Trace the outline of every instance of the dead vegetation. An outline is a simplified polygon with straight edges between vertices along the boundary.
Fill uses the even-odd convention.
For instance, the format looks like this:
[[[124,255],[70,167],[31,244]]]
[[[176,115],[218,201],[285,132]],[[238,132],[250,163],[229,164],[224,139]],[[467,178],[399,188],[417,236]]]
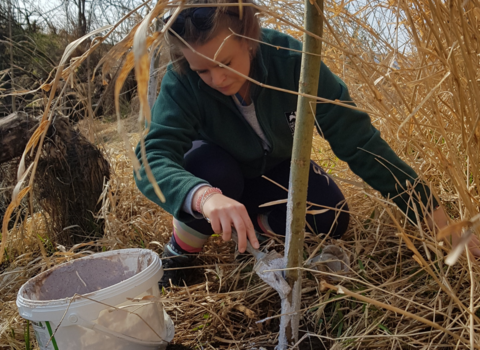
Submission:
[[[35,179],[31,198],[23,200],[21,206],[23,210],[18,210],[15,219],[10,220],[10,224],[22,222],[21,218],[28,215],[29,209],[42,214],[48,229],[48,235],[44,238],[47,245],[58,244],[65,246],[71,246],[85,241],[92,237],[102,237],[103,233],[102,221],[96,219],[95,214],[100,207],[97,203],[105,183],[110,179],[109,165],[98,148],[93,145],[72,125],[68,119],[56,114],[47,132],[45,140],[41,154],[37,161],[37,174]],[[21,162],[21,157],[28,140],[39,125],[38,120],[32,117],[20,120],[27,122],[25,126],[15,125],[11,130],[5,130],[7,135],[2,139],[4,150],[15,144],[16,148],[7,153],[9,157],[7,162],[0,162],[0,170],[2,174],[0,198],[0,218],[2,219],[14,192],[14,188],[17,182],[17,170]],[[35,159],[30,155],[26,155],[25,163],[28,167]],[[20,115],[15,113],[4,120],[17,120]]]
[[[479,100],[480,4],[478,0],[436,2],[424,0],[359,2],[331,1],[326,3],[327,26],[325,30],[324,62],[347,83],[359,107],[368,110],[374,123],[395,151],[427,181],[444,204],[452,221],[470,219],[479,212],[480,150]],[[350,252],[351,272],[338,284],[344,287],[339,292],[321,280],[328,280],[328,273],[305,270],[302,305],[302,334],[316,340],[316,349],[370,348],[381,349],[472,349],[480,347],[480,310],[479,266],[464,254],[457,264],[450,267],[443,263],[449,244],[440,245],[424,224],[416,226],[407,223],[404,216],[365,185],[332,154],[324,141],[316,136],[312,156],[339,181],[347,196],[352,216],[351,225],[343,240],[332,242]],[[49,250],[39,237],[46,237],[44,221],[39,214],[24,221],[24,230],[11,230],[3,264],[0,268],[0,347],[25,349],[25,322],[19,318],[15,305],[16,294],[21,284],[39,272],[70,259],[106,249],[145,247],[160,252],[171,234],[170,216],[143,197],[135,187],[128,149],[140,139],[135,116],[123,122],[123,135],[110,142],[115,125],[90,124],[87,129],[94,132],[97,142],[105,143],[105,151],[113,173],[101,196],[102,208],[98,214],[105,222],[105,236],[101,239],[62,250],[55,246]],[[276,345],[280,308],[278,295],[255,276],[251,257],[234,254],[233,243],[224,243],[217,237],[210,240],[195,271],[205,276],[202,282],[165,293],[165,305],[176,326],[175,342],[198,349],[237,349],[270,348]],[[300,1],[263,1],[270,13],[263,18],[266,24],[299,36]],[[308,235],[305,244],[305,258],[330,241]],[[133,69],[132,36],[120,46],[120,53],[127,51],[126,65]],[[144,25],[146,44],[161,45],[161,35],[148,32]],[[272,240],[270,248],[283,252],[282,241]],[[382,25],[377,25],[376,18],[383,18]],[[146,84],[145,76],[138,84]]]

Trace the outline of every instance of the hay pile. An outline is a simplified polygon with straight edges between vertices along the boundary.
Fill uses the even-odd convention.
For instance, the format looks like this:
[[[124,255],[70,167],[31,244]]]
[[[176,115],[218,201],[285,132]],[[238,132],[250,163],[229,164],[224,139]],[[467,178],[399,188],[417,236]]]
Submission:
[[[328,24],[324,60],[349,86],[359,106],[369,110],[373,121],[393,148],[428,182],[444,204],[452,220],[469,219],[479,211],[480,199],[479,94],[477,80],[479,72],[480,2],[452,0],[445,3],[420,0],[381,2],[326,2]],[[480,264],[467,261],[465,254],[453,268],[443,263],[449,244],[439,245],[427,227],[407,225],[403,216],[364,184],[328,150],[328,145],[316,135],[312,157],[337,178],[346,195],[352,215],[350,228],[341,241],[323,242],[317,237],[308,236],[305,245],[306,256],[312,254],[319,244],[335,243],[350,253],[351,273],[340,284],[363,299],[335,292],[322,283],[329,275],[316,271],[306,271],[303,288],[301,335],[311,335],[304,348],[323,349],[364,348],[387,349],[472,348],[480,344],[479,278]],[[235,254],[233,245],[214,237],[207,244],[196,271],[204,276],[204,281],[185,288],[175,288],[165,294],[165,305],[176,326],[175,342],[202,349],[249,349],[272,348],[276,343],[280,309],[278,296],[252,272],[252,258]],[[171,234],[170,216],[145,199],[134,186],[131,166],[119,138],[104,146],[112,169],[112,176],[103,197],[100,215],[105,221],[105,238],[74,247],[65,252],[54,249],[48,257],[43,257],[34,230],[26,230],[23,239],[10,242],[17,248],[9,261],[0,268],[0,347],[24,348],[25,322],[18,317],[14,303],[17,289],[30,277],[54,264],[105,249],[144,247],[160,252]],[[292,13],[299,13],[299,1],[264,2],[279,14],[264,20],[270,25],[286,28],[285,19],[295,22]],[[96,125],[100,140],[109,141],[114,125]],[[382,33],[376,26],[375,16],[386,18],[389,24]],[[272,240],[269,247],[283,253],[283,244]],[[139,135],[127,134],[133,144],[138,141]],[[411,313],[414,317],[399,313],[398,309]],[[395,34],[395,25],[402,29]]]
[[[234,348],[270,348],[276,344],[276,336],[279,320],[280,307],[278,295],[252,272],[253,262],[249,255],[236,255],[233,243],[224,243],[217,236],[209,241],[195,271],[204,276],[204,281],[186,288],[176,288],[165,294],[165,305],[176,326],[176,342],[192,348],[201,344],[205,348],[225,349]],[[334,243],[350,252],[352,274],[342,283],[346,288],[386,304],[404,309],[451,329],[462,328],[461,311],[448,295],[440,291],[438,284],[412,258],[412,252],[401,242],[391,222],[384,214],[382,204],[360,194],[358,190],[347,184],[345,188],[349,202],[353,204],[353,223],[343,240],[323,244]],[[42,258],[31,227],[27,227],[24,242],[29,253],[17,256],[1,273],[1,345],[22,348],[25,323],[18,315],[14,302],[18,288],[31,277],[51,266],[104,249],[143,247],[160,252],[171,234],[170,216],[143,197],[136,188],[132,176],[132,168],[119,141],[108,146],[108,158],[112,167],[112,176],[101,213],[105,221],[105,238],[76,246],[66,252],[56,251],[46,260]],[[308,271],[304,280],[302,305],[304,316],[302,323],[302,335],[307,331],[319,337],[326,348],[350,345],[383,348],[398,345],[455,344],[457,340],[421,323],[387,310],[329,291],[322,291],[320,281],[329,277],[317,271]],[[447,280],[464,303],[468,306],[469,294],[468,269],[465,262],[448,269],[440,259],[434,263],[438,276]],[[320,242],[319,238],[310,236],[306,239],[306,255],[310,255]],[[442,257],[445,252],[430,239],[426,240],[428,249]],[[283,253],[283,244],[271,241],[269,247]],[[422,242],[418,236],[414,241],[416,247],[424,254]],[[418,234],[410,227],[406,232],[414,237]],[[42,228],[38,227],[36,232],[42,234]],[[331,159],[326,151],[324,159]],[[254,323],[267,318],[264,323]],[[315,349],[322,349],[316,342]]]

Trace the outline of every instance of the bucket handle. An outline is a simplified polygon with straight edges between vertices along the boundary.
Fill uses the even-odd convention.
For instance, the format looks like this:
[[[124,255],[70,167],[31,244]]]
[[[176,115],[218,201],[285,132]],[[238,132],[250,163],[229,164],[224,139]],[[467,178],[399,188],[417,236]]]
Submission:
[[[76,315],[78,317],[78,321],[76,325],[94,330],[129,342],[141,345],[150,346],[158,346],[164,343],[168,343],[168,341],[163,339],[158,341],[148,341],[142,340],[129,336],[116,332],[106,327],[88,320],[86,320]]]

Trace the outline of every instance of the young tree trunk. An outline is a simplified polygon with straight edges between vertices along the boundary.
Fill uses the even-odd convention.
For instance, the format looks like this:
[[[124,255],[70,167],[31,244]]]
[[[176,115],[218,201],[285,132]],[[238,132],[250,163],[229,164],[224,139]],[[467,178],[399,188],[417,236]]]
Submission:
[[[286,252],[287,256],[287,264],[286,279],[292,289],[291,293],[282,301],[282,312],[279,342],[276,350],[285,350],[290,342],[298,341],[299,315],[301,296],[301,284],[302,280],[301,271],[297,268],[302,266],[303,260],[303,247],[305,226],[306,206],[308,180],[316,104],[315,100],[300,96],[297,105],[297,114],[292,155],[287,212]],[[317,96],[321,59],[322,41],[304,33],[304,40],[303,51],[316,55],[302,54],[302,59],[299,92],[311,95]],[[304,21],[306,30],[321,37],[323,33],[323,0],[306,0]]]
[[[12,0],[9,0],[9,28],[10,50],[10,62],[11,70],[10,74],[12,91],[16,90],[15,89],[14,84],[14,78],[13,47],[12,29],[13,13],[13,9]],[[15,113],[16,111],[16,100],[15,95],[11,95],[12,107],[12,112]]]
[[[77,0],[76,4],[77,6],[78,11],[77,18],[77,26],[76,35],[78,38],[82,37],[87,34],[87,30],[86,11],[85,7],[86,3],[86,0]]]

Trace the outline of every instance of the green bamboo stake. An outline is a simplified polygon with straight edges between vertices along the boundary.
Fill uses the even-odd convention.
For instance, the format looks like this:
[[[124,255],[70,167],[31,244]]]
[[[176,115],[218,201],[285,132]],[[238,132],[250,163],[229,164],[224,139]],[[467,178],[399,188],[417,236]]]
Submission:
[[[277,350],[286,350],[289,343],[298,341],[298,332],[300,315],[301,287],[302,282],[301,269],[294,269],[303,265],[303,248],[305,224],[307,191],[312,143],[316,105],[315,100],[301,96],[298,97],[296,120],[290,175],[289,192],[287,207],[287,224],[286,241],[287,263],[286,280],[293,290],[282,302],[282,312],[279,341]],[[317,96],[321,61],[322,42],[305,33],[304,35],[303,46],[304,52],[312,53],[317,55],[302,54],[301,72],[300,76],[299,93]],[[323,33],[323,0],[305,0],[305,12],[304,21],[306,30],[322,37]]]

